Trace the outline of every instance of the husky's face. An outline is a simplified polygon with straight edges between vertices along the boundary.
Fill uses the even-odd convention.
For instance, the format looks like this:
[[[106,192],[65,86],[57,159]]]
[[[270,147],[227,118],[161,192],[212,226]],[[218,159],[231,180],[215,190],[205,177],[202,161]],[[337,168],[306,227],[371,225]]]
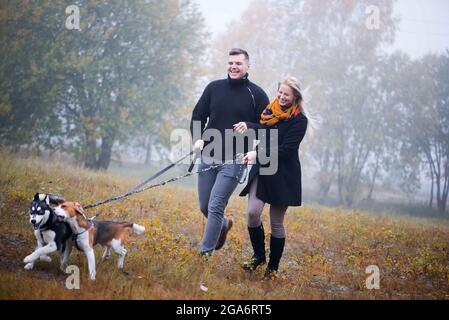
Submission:
[[[30,209],[30,223],[33,225],[34,229],[37,229],[47,221],[50,215],[51,210],[49,196],[45,194],[36,194],[31,204]]]

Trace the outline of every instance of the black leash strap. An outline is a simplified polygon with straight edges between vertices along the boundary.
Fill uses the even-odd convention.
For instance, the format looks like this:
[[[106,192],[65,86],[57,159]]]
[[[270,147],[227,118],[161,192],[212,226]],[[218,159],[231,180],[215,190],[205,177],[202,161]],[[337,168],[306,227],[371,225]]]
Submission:
[[[155,174],[146,180],[141,183],[130,191],[128,192],[132,192],[134,191],[142,188],[142,187],[158,177],[178,164],[184,160],[186,158],[194,154],[194,151],[191,151],[190,153],[183,156],[182,158],[166,167]]]
[[[151,181],[155,179],[178,164],[186,158],[190,156],[195,152],[193,151],[189,152],[191,153],[185,155],[180,159],[157,172],[149,178],[144,181],[123,195],[117,196],[95,204],[91,204],[84,207],[85,210],[88,209],[94,208],[101,205],[112,202],[113,201],[117,201],[122,199],[132,194],[137,190],[141,190],[140,189]]]
[[[99,205],[111,202],[114,202],[125,198],[131,195],[138,193],[154,188],[166,185],[167,184],[193,175],[196,174],[209,171],[220,167],[224,165],[225,164],[217,164],[204,169],[193,172],[189,172],[183,175],[166,180],[159,183],[143,187],[140,189],[136,189],[125,194],[114,198],[109,199],[101,203],[96,204],[95,206],[99,206]],[[95,220],[100,214],[104,212],[104,209],[93,216],[90,220]]]
[[[188,170],[189,173],[192,172],[192,171],[199,156],[199,153],[196,153],[194,158],[189,167]]]
[[[193,150],[192,152],[186,155],[179,160],[163,169],[131,190],[124,194],[106,200],[98,203],[86,206],[83,208],[86,209],[93,208],[101,205],[121,200],[136,193],[140,193],[147,190],[158,187],[163,186],[169,183],[197,174],[215,169],[221,167],[227,163],[213,165],[207,168],[193,172],[191,170],[187,173],[183,175],[169,179],[153,185],[145,186],[149,182],[159,176],[170,168],[179,163],[187,157],[193,154]],[[237,155],[230,163],[236,164],[241,162],[243,155]],[[240,179],[239,184],[243,183],[246,179],[247,173],[247,167],[245,164],[244,169],[244,173]],[[105,210],[102,210],[96,214],[88,220],[94,220]],[[192,169],[194,167],[191,165]]]

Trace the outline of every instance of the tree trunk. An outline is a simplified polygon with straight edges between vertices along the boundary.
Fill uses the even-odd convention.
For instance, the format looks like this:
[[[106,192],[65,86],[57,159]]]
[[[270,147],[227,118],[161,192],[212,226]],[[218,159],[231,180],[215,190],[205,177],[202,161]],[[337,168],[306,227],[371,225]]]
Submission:
[[[150,164],[151,161],[152,151],[153,144],[153,140],[151,135],[148,135],[146,143],[146,151],[145,164]]]
[[[443,214],[445,213],[446,209],[447,200],[447,196],[444,196],[440,199],[438,199],[437,204],[438,211]]]
[[[323,204],[329,192],[331,185],[331,179],[326,179],[328,180],[327,183],[320,183],[319,192],[319,203],[322,204]]]
[[[333,179],[337,162],[336,156],[332,158],[332,164],[330,167],[331,157],[330,150],[326,150],[320,172],[319,187],[319,203],[323,204],[327,197],[333,182]]]
[[[449,193],[449,157],[446,157],[446,162],[445,166],[443,190],[442,191],[441,200],[438,206],[439,211],[443,214],[445,213],[447,205],[447,201]]]
[[[376,159],[376,163],[375,168],[372,179],[369,192],[367,198],[367,200],[372,200],[372,196],[375,185],[375,179],[376,181],[379,165],[379,156],[377,156]]]
[[[341,163],[340,164],[341,159],[338,160],[337,168],[338,172],[337,177],[338,193],[339,197],[339,203],[343,205],[344,203],[344,189],[343,191],[344,185],[344,181],[345,177],[343,171],[342,173],[343,169]]]
[[[97,155],[96,157],[97,150],[96,145],[96,141],[93,137],[93,136],[87,133],[86,136],[85,146],[84,153],[84,166],[85,168],[97,170],[98,169],[97,164]]]
[[[101,150],[100,155],[98,161],[98,169],[102,170],[106,170],[109,166],[111,161],[112,149],[114,141],[114,135],[107,135],[103,137],[102,138]]]
[[[430,166],[431,178],[431,188],[430,193],[429,208],[431,209],[433,206],[434,190],[434,175],[433,171],[432,166]]]

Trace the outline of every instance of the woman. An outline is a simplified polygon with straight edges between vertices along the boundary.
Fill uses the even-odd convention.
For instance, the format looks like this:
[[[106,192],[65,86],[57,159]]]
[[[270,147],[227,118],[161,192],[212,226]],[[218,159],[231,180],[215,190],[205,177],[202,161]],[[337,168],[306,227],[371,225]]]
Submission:
[[[243,159],[243,163],[254,163],[249,175],[248,183],[239,196],[245,196],[249,193],[248,202],[248,229],[254,253],[251,260],[243,265],[245,269],[253,270],[266,262],[265,247],[264,241],[265,237],[261,218],[261,214],[265,203],[270,204],[270,219],[271,229],[269,262],[265,274],[265,278],[276,278],[285,243],[286,233],[283,223],[285,214],[288,206],[301,206],[301,171],[298,153],[299,146],[306,132],[308,121],[303,108],[303,100],[298,81],[292,77],[288,77],[279,83],[277,98],[266,107],[261,116],[260,124],[240,122],[234,126],[236,131],[243,133],[249,128],[256,129],[266,129],[266,141],[270,141],[269,136],[272,130],[278,129],[278,146],[267,145],[266,150],[249,151]],[[257,151],[266,152],[267,156],[271,152],[278,152],[278,171],[272,175],[261,175],[259,171],[260,165],[257,159]]]

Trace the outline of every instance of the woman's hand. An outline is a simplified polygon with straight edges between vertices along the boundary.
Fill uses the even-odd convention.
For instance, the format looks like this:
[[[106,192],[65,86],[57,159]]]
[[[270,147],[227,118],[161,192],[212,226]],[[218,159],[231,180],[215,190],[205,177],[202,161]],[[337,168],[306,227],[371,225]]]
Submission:
[[[204,146],[204,140],[198,139],[200,140],[197,140],[194,144],[193,151],[197,153],[203,150]]]
[[[257,153],[256,151],[251,151],[247,153],[246,153],[242,159],[242,164],[248,165],[249,164],[254,164],[256,163]]]
[[[247,130],[248,129],[247,126],[245,122],[240,122],[238,123],[233,125],[234,130],[240,133],[241,134],[245,133]]]

